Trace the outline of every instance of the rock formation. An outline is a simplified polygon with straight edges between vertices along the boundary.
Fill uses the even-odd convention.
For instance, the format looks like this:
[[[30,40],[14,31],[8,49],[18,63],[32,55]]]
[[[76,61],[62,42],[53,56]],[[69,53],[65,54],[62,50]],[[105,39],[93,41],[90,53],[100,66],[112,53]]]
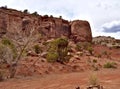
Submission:
[[[37,15],[26,13],[12,9],[8,9],[4,7],[1,7],[0,10],[0,37],[4,35],[4,34],[8,35],[15,34],[21,33],[22,34],[29,35],[30,31],[30,30],[34,29],[35,30],[34,32],[35,34],[39,33],[48,38],[57,38],[63,36],[65,36],[72,39],[77,42],[81,41],[85,41],[90,42],[92,41],[92,35],[90,25],[87,21],[77,20],[70,22],[61,18],[58,18],[51,16],[50,17],[46,15],[44,16]]]
[[[90,25],[87,21],[77,20],[73,21],[72,20],[71,27],[71,34],[73,35],[71,35],[74,40],[74,41],[78,42],[79,41],[84,41],[82,42],[86,41],[91,42],[92,37]]]

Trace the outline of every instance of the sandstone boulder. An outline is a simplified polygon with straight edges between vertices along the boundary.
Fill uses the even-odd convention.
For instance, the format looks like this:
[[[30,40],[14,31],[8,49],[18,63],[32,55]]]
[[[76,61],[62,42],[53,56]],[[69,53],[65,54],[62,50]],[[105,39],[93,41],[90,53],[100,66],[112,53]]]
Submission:
[[[71,24],[71,38],[76,42],[81,42],[82,41],[83,42],[87,41],[88,42],[92,42],[92,36],[91,29],[90,25],[88,21],[76,20],[74,21],[72,21]]]

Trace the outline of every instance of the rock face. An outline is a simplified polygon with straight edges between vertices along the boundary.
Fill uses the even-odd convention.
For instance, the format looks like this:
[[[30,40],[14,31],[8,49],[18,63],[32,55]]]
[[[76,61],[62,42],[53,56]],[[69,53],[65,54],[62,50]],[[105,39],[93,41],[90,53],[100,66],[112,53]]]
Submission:
[[[73,38],[75,42],[82,41],[82,42],[86,41],[91,42],[92,38],[91,30],[90,25],[87,21],[77,20],[76,20],[72,22],[71,25],[71,32],[72,36],[71,34],[72,40]]]
[[[48,38],[57,38],[63,36],[73,39],[73,40],[78,42],[79,41],[85,41],[90,42],[92,41],[92,37],[91,30],[89,23],[87,21],[77,20],[70,22],[61,18],[58,18],[51,16],[50,17],[46,15],[44,16],[37,15],[26,13],[12,9],[8,9],[4,7],[1,7],[0,10],[0,37],[4,35],[12,36],[12,34],[22,34],[29,35],[31,30],[34,29],[34,34],[38,34],[39,33],[45,37]]]

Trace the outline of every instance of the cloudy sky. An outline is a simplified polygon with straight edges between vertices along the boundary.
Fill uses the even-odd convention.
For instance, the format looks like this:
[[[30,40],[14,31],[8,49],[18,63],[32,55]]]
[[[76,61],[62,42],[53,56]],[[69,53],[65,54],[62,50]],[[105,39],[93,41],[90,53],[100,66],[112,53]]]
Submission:
[[[8,8],[12,8],[20,10],[28,9],[31,13],[35,11],[36,11],[41,15],[46,15],[44,14],[52,15],[57,17],[61,16],[65,19],[70,20],[80,19],[81,20],[88,20],[90,23],[92,30],[93,36],[97,36],[101,35],[111,36],[120,39],[120,0],[0,0],[0,6],[5,6],[6,4]]]

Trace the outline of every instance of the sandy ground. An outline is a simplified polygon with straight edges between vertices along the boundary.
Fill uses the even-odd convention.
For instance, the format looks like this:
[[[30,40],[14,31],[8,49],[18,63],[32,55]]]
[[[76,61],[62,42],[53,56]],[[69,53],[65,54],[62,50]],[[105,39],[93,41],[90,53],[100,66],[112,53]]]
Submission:
[[[112,49],[112,50],[106,47],[102,46],[95,46],[94,49],[96,54],[99,54],[103,52],[103,51],[107,51],[107,52],[112,54],[108,56],[112,57],[110,58],[106,57],[106,55],[104,55],[100,58],[99,58],[92,56],[88,58],[88,56],[83,56],[78,59],[74,58],[76,57],[72,58],[75,60],[69,62],[67,65],[63,65],[58,63],[51,64],[46,62],[42,62],[41,60],[37,61],[35,65],[31,67],[31,66],[37,58],[35,57],[31,57],[24,61],[22,59],[21,65],[22,63],[22,67],[18,68],[19,70],[18,75],[16,78],[12,79],[9,79],[2,82],[0,82],[0,89],[76,89],[79,85],[80,89],[86,89],[86,88],[89,84],[89,79],[91,75],[96,75],[98,79],[100,85],[102,85],[104,89],[120,89],[120,50],[114,49]],[[98,61],[95,63],[101,66],[99,71],[89,71],[94,69],[89,69],[92,64],[91,63],[88,59],[92,61],[93,59]],[[103,65],[108,62],[113,62],[117,63],[117,69],[108,69],[102,68]],[[20,75],[24,75],[22,74],[26,74],[27,77],[18,77]],[[28,70],[29,68],[29,72]],[[75,70],[76,68],[76,72]],[[88,65],[89,64],[91,65]]]
[[[37,76],[27,77],[20,78],[16,78],[8,80],[1,82],[0,83],[0,89],[76,89],[76,87],[80,86],[80,89],[86,89],[86,86],[90,85],[89,84],[89,79],[90,75],[91,75],[95,74],[99,80],[99,84],[103,86],[104,88],[105,89],[120,89],[120,69],[105,69],[98,71],[94,71],[78,72],[71,73],[57,74],[53,74]]]

